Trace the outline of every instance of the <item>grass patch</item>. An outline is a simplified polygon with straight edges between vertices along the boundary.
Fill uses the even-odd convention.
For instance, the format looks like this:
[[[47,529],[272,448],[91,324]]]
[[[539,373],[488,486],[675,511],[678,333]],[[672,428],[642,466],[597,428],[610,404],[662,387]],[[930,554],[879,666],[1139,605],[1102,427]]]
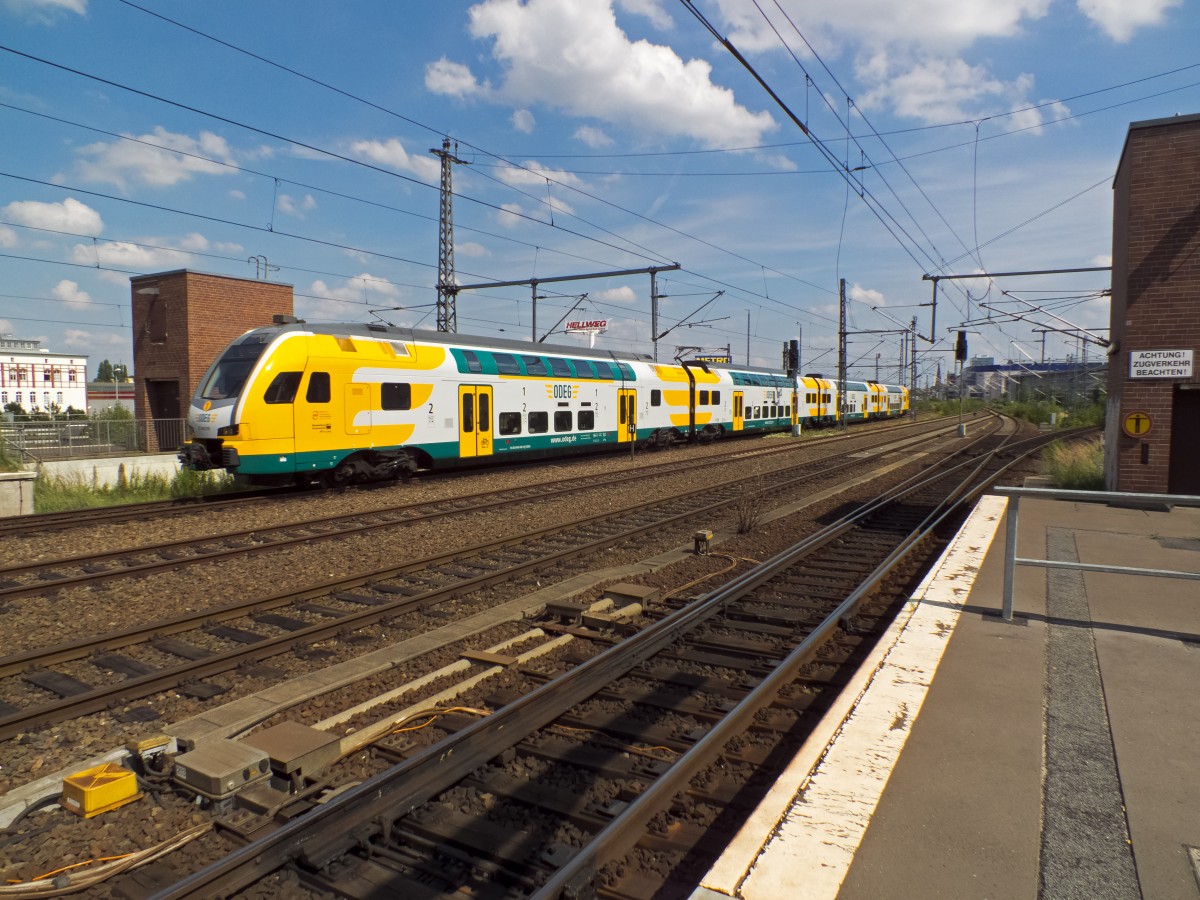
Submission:
[[[226,473],[179,471],[172,478],[152,473],[141,473],[135,467],[128,472],[122,464],[115,484],[101,484],[94,478],[90,481],[81,475],[65,476],[48,476],[40,469],[35,482],[35,512],[55,512],[174,499],[192,498],[234,489],[234,478]]]
[[[1043,456],[1048,473],[1056,487],[1068,490],[1104,490],[1104,443],[1102,437],[1098,436],[1090,439],[1065,443],[1056,441],[1049,446]]]

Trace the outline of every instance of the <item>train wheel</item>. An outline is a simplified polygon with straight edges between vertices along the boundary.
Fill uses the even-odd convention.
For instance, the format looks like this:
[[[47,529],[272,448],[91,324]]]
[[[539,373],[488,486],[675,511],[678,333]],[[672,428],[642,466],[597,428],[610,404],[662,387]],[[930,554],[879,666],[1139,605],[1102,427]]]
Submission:
[[[345,461],[334,468],[323,473],[322,477],[322,481],[326,487],[339,489],[343,489],[353,481],[354,475],[354,467]]]

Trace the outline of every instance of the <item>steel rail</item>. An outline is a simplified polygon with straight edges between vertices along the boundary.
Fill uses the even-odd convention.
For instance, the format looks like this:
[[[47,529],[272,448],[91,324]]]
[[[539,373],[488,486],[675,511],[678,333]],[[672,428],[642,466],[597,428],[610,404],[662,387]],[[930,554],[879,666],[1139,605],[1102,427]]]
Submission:
[[[725,498],[551,554],[459,581],[455,584],[317,624],[193,662],[99,687],[94,690],[0,717],[0,741],[32,728],[106,709],[114,703],[136,699],[177,686],[185,678],[192,680],[226,672],[248,662],[257,661],[378,622],[394,615],[442,602],[455,596],[495,584],[538,569],[604,549],[637,536],[728,505],[737,498]],[[34,665],[43,666],[85,657],[98,649],[117,649],[141,642],[150,636],[180,633],[203,623],[238,618],[250,610],[264,611],[298,601],[307,600],[403,574],[563,533],[561,524],[503,539],[457,550],[401,566],[319,583],[303,590],[285,592],[261,599],[198,612],[175,620],[161,621],[95,638],[79,640],[47,652],[35,650],[0,659],[0,675],[16,675]],[[615,513],[603,513],[575,522],[577,528],[661,507],[663,500],[651,500]],[[821,459],[792,467],[803,472],[792,477],[791,483],[803,482],[812,466],[826,461]],[[672,498],[675,502],[715,491],[711,485]],[[836,471],[858,465],[862,460],[855,460],[822,472]],[[730,483],[727,489],[759,476],[753,476]]]
[[[397,513],[401,518],[380,522],[368,522],[332,531],[274,539],[247,547],[224,547],[200,551],[186,558],[153,560],[107,571],[67,576],[46,582],[0,588],[0,601],[86,584],[144,575],[152,572],[245,554],[257,553],[326,540],[333,540],[370,532],[511,505],[516,502],[537,502],[550,497],[603,488],[618,483],[684,473],[693,469],[711,467],[716,459],[745,457],[745,450],[689,462],[682,465],[668,463],[644,468],[648,471],[623,472],[595,476],[586,484],[580,484],[578,479],[565,478],[523,487],[458,496],[441,500],[328,517],[309,518],[281,524],[189,538],[128,549],[107,550],[97,554],[84,554],[0,568],[0,577],[24,574],[68,566],[77,567],[97,562],[198,546],[267,535]],[[790,446],[752,451],[754,455],[783,455],[803,448]],[[460,508],[434,509],[405,516],[406,511],[458,503]],[[841,454],[832,451],[824,460]],[[887,439],[874,446],[887,446]],[[907,439],[920,440],[923,436],[917,435]]]
[[[158,900],[204,896],[227,896],[294,860],[317,870],[378,832],[389,833],[393,821],[409,813],[487,762],[678,640],[681,634],[718,614],[734,599],[764,584],[806,554],[854,527],[857,522],[879,510],[879,504],[871,504],[842,518],[724,586],[656,622],[507,705],[342,794],[306,816],[296,818],[155,895]],[[929,482],[948,477],[945,472],[910,478],[887,495],[898,500]],[[600,833],[608,842],[630,840],[614,822]],[[618,819],[628,824],[647,807],[640,797]],[[837,626],[840,617],[837,609],[822,625],[825,635]],[[709,741],[704,752],[718,752],[724,740],[713,749]],[[956,463],[951,472],[972,463]],[[326,820],[338,823],[332,829]]]

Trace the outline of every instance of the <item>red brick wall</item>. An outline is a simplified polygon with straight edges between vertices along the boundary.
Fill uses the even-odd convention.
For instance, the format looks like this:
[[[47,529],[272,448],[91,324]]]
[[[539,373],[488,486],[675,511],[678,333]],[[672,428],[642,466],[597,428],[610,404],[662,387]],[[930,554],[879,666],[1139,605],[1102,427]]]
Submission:
[[[1132,125],[1114,184],[1113,292],[1111,326],[1115,352],[1110,356],[1107,443],[1109,489],[1132,492],[1167,492],[1169,466],[1173,388],[1178,383],[1200,383],[1200,372],[1190,379],[1129,379],[1130,351],[1192,348],[1196,364],[1200,368],[1200,116]],[[1121,423],[1133,410],[1147,413],[1152,421],[1150,433],[1134,439],[1122,433]]]
[[[135,413],[139,419],[152,419],[147,380],[178,380],[180,399],[179,417],[185,416],[189,400],[212,361],[229,342],[251,328],[271,324],[274,314],[293,314],[293,289],[288,285],[180,270],[131,279],[134,343]],[[162,341],[151,333],[152,307],[159,303],[166,327]],[[141,289],[158,289],[158,294],[139,294]],[[155,436],[152,432],[149,449],[158,449]]]

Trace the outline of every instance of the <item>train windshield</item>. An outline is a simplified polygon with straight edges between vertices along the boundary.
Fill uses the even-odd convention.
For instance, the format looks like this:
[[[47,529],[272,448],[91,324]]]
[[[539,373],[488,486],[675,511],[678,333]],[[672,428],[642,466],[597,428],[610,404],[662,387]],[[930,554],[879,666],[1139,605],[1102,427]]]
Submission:
[[[213,366],[201,392],[201,398],[207,400],[221,400],[234,397],[239,394],[255,364],[274,335],[269,333],[252,333],[244,337],[229,347]]]

